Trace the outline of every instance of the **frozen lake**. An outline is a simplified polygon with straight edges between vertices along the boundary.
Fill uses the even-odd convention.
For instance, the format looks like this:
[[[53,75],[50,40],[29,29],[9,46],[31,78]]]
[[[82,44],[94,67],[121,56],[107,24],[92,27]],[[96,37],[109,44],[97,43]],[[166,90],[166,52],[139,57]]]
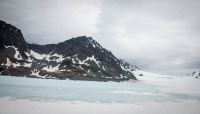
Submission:
[[[146,77],[141,77],[141,81],[113,82],[102,82],[80,81],[44,79],[39,79],[19,77],[0,76],[0,114],[45,114],[43,113],[54,114],[58,113],[61,114],[71,113],[74,114],[81,114],[85,113],[90,114],[134,114],[132,113],[141,114],[200,114],[200,88],[199,90],[200,81],[195,79],[191,77],[181,78],[174,78],[158,75],[158,76],[143,72]]]
[[[26,99],[36,101],[77,101],[93,103],[129,103],[134,104],[150,102],[164,102],[171,101],[175,102],[185,100],[191,100],[200,101],[200,94],[186,93],[182,93],[174,91],[164,91],[165,88],[162,86],[145,83],[141,81],[137,81],[119,82],[121,83],[115,82],[106,82],[84,81],[58,80],[52,80],[28,78],[4,76],[0,76],[0,97],[8,97],[14,99]]]

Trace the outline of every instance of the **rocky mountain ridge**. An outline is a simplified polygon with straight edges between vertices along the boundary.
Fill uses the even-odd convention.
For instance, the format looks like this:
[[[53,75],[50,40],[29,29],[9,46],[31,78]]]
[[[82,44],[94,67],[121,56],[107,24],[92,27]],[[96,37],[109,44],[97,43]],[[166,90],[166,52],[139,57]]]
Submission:
[[[26,42],[20,30],[13,26],[2,21],[0,21],[0,71],[1,75],[22,76],[38,78],[46,78],[44,79],[53,78],[60,79],[83,80],[108,81],[121,81],[133,79],[136,79],[133,73],[129,72],[138,69],[137,67],[133,66],[122,60],[117,59],[110,51],[104,48],[97,42],[93,38],[84,36],[79,36],[81,37],[74,38],[55,44],[40,45],[36,44],[30,44]]]

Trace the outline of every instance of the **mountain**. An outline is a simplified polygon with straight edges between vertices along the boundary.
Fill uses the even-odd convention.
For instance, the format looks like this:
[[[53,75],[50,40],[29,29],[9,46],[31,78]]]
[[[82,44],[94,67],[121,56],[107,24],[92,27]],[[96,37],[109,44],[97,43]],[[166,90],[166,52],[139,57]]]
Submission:
[[[135,71],[138,67],[133,66],[122,60],[117,59],[110,51],[104,48],[97,42],[93,38],[84,36],[79,36],[81,37],[74,38],[55,44],[40,45],[36,44],[30,44],[25,41],[20,29],[13,26],[2,21],[0,21],[0,73],[3,75],[19,76],[23,76],[37,78],[43,78],[47,79],[52,78],[60,79],[83,80],[108,81],[121,81],[133,79],[135,80],[136,78],[133,73],[130,72],[130,69]]]
[[[200,78],[200,71],[195,71],[191,73],[186,76],[192,77],[199,78]]]
[[[127,62],[122,59],[119,59],[121,66],[121,67],[123,70],[131,72],[134,71],[140,70],[141,69],[136,66],[132,65],[131,65]]]

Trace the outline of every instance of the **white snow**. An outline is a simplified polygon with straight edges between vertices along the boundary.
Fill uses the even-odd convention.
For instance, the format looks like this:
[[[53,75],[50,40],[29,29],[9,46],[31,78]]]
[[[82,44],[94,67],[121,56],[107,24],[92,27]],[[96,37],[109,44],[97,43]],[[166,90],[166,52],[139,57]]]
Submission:
[[[11,66],[12,65],[15,69],[17,66],[21,66],[20,63],[12,63],[8,57],[7,58],[7,63],[3,65],[7,66]]]
[[[12,63],[13,67],[15,68],[22,65],[19,64],[21,63]]]
[[[94,48],[97,47],[93,44],[92,44]]]
[[[30,71],[32,72],[31,76],[32,75],[36,76],[41,77],[39,74],[39,70],[38,72],[35,68],[34,71]]]
[[[90,70],[90,68],[88,71],[89,74]]]
[[[83,61],[79,60],[78,59],[80,65],[81,64],[89,65],[85,62],[90,61],[94,61],[98,66],[99,67],[100,67],[99,63],[101,62],[99,60],[98,62],[94,56],[93,54],[92,57],[88,57],[84,60]]]
[[[18,59],[19,60],[23,60],[18,50],[19,49],[14,46],[11,47],[14,48],[16,53],[15,53],[14,57]]]
[[[8,57],[7,58],[7,63],[4,65],[8,66],[12,65],[12,63]]]
[[[26,52],[24,53],[28,56],[28,60],[26,61],[31,62],[32,62],[32,58],[31,60],[30,55],[31,57],[30,53]]]
[[[63,56],[56,53],[55,53],[51,55],[52,52],[51,52],[48,54],[40,54],[36,52],[35,52],[32,50],[30,50],[30,54],[26,53],[27,56],[30,56],[31,55],[35,58],[40,60],[44,59],[48,61],[56,61],[58,63],[64,60],[65,58]],[[50,60],[50,57],[56,57],[58,58],[54,58],[53,60]],[[29,61],[31,61],[30,59]]]
[[[31,67],[32,63],[24,63],[24,65],[22,65],[19,63],[12,63],[9,59],[8,57],[7,59],[7,63],[4,65],[8,66],[12,66],[11,65],[15,68],[19,66],[30,67]]]
[[[113,77],[105,76],[105,78],[111,79]]]
[[[124,78],[129,78],[126,76],[124,76]]]
[[[128,71],[130,70],[126,69],[121,65],[119,66],[123,69],[121,70]]]
[[[120,79],[121,78],[115,77],[116,79]]]
[[[121,74],[120,73],[120,77],[122,80],[124,76]]]
[[[30,53],[34,58],[39,59],[43,59],[47,56],[45,54],[41,54],[37,53],[32,50],[30,50]]]
[[[200,88],[199,90],[200,84],[200,80],[196,78],[187,76],[178,76],[164,75],[156,74],[143,71],[139,70],[137,71],[132,71],[132,72],[140,82],[145,83],[151,84],[153,85],[157,85],[163,87],[164,87],[164,91],[169,92],[174,91],[178,93],[178,92],[183,93],[187,93],[200,94]],[[144,76],[139,76],[142,74]]]
[[[106,71],[105,67],[103,66],[102,65],[103,69],[104,70]]]
[[[31,67],[32,63],[24,63],[24,65],[22,66],[27,67]]]
[[[93,54],[92,57],[89,58],[89,60],[94,61],[100,68],[99,61],[96,60]]]
[[[72,58],[72,63],[75,64],[76,64],[75,60],[74,59],[76,58]]]
[[[135,75],[138,80],[144,81],[148,81],[159,82],[160,80],[164,80],[169,79],[167,80],[172,79],[176,78],[174,77],[176,76],[164,75],[156,74],[144,71],[139,70],[137,71],[133,71],[131,72]]]
[[[38,100],[34,101],[27,99],[18,99],[12,100],[9,98],[1,97],[0,100],[0,107],[1,105],[0,111],[3,114],[42,114],[46,113],[51,114],[55,114],[59,112],[59,114],[83,114],[84,111],[88,114],[140,114],[199,114],[199,101],[194,102],[190,101],[170,102],[155,102],[139,104],[133,104],[113,103],[92,103],[77,101],[69,102],[65,101],[59,102],[46,102],[40,101]]]
[[[59,70],[58,66],[59,68],[59,63],[57,66],[53,67],[51,66],[53,65],[51,65],[47,67],[43,67],[42,71],[43,70],[46,70],[48,72],[54,72]]]
[[[63,56],[56,53],[52,54],[54,55],[49,55],[45,58],[49,57],[48,58],[52,56],[57,57],[59,58],[55,60],[58,62],[62,62],[65,58]],[[50,60],[49,59],[49,61],[50,61]]]
[[[87,66],[88,66],[90,65],[85,62],[89,60],[87,57],[86,59],[82,61],[77,58],[78,62],[78,64],[83,64]]]

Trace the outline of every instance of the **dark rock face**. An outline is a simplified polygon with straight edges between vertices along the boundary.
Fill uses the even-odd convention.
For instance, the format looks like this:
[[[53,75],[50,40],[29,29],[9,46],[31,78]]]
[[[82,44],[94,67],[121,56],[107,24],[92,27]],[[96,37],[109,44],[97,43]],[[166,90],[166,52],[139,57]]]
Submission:
[[[127,67],[128,63],[124,64],[125,62],[116,58],[111,52],[104,48],[97,42],[90,37],[82,36],[75,38],[56,44],[49,44],[45,45],[31,44],[26,43],[20,30],[15,27],[4,22],[0,20],[0,59],[1,57],[0,64],[0,72],[2,75],[25,76],[35,78],[47,78],[45,79],[53,78],[62,79],[81,80],[104,81],[120,81],[132,79],[136,79],[134,75],[126,69],[130,69],[133,67]],[[135,70],[134,68],[130,71]]]
[[[5,46],[17,46],[15,47],[19,48],[19,52],[23,55],[22,56],[26,57],[25,53],[24,55],[24,50],[25,52],[28,48],[28,46],[25,40],[24,39],[23,34],[22,36],[21,30],[20,30],[13,26],[2,21],[0,21],[0,37],[1,35],[0,49],[5,49]]]

